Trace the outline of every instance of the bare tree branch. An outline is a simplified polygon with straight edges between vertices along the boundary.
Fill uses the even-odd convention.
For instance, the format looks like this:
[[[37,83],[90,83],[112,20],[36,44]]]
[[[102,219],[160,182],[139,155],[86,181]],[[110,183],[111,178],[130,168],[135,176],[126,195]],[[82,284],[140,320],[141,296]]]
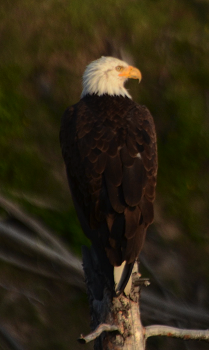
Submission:
[[[51,243],[54,247],[57,250],[64,255],[69,258],[69,252],[60,240],[53,235],[52,235],[50,231],[36,220],[29,215],[24,213],[24,211],[20,209],[17,204],[15,204],[7,199],[2,195],[0,195],[0,206],[9,213],[21,222],[23,223],[29,228],[33,231],[37,233],[41,238],[46,240],[46,242]]]
[[[151,325],[153,326],[149,326],[145,327],[145,339],[146,339],[153,336],[163,336],[179,338],[186,340],[192,339],[209,341],[209,330],[194,330],[182,329],[168,326],[160,325]]]
[[[84,290],[85,287],[84,282],[82,266],[80,259],[79,259],[69,252],[67,257],[42,243],[40,240],[30,237],[23,233],[19,229],[15,229],[6,223],[0,222],[0,238],[8,243],[8,244],[13,247],[0,249],[0,259],[15,266],[49,278],[58,279],[79,287]],[[37,256],[39,260],[37,265]]]
[[[10,225],[3,223],[0,222],[0,227],[1,237],[3,237],[6,239],[12,240],[17,244],[21,245],[23,247],[27,248],[27,252],[29,250],[35,253],[35,254],[39,256],[41,255],[49,259],[53,262],[58,263],[63,265],[64,267],[69,268],[76,270],[77,273],[82,273],[82,267],[80,261],[75,257],[74,256],[73,260],[68,251],[68,256],[70,256],[70,259],[58,253],[52,249],[44,245],[39,241],[37,239],[29,238],[18,230],[14,230]]]
[[[95,330],[86,336],[81,335],[79,339],[77,340],[81,343],[84,344],[92,341],[99,337],[103,332],[108,332],[119,331],[118,327],[114,325],[106,324],[100,324]]]
[[[75,274],[70,273],[70,268],[67,270],[59,270],[54,268],[54,266],[48,267],[42,265],[44,264],[39,264],[38,266],[34,264],[30,261],[22,261],[25,260],[21,257],[14,256],[9,254],[9,253],[0,252],[0,260],[1,260],[6,263],[10,264],[18,268],[29,272],[37,275],[52,279],[61,281],[70,285],[78,287],[82,290],[84,291],[85,289],[84,279],[83,279]]]
[[[128,297],[122,294],[118,297],[113,297],[113,290],[106,280],[102,270],[98,264],[98,260],[93,248],[90,250],[84,247],[83,252],[83,262],[87,288],[89,296],[92,324],[93,334],[91,339],[95,341],[94,350],[131,350],[136,349],[145,350],[144,334],[144,330],[141,322],[139,304],[139,292],[140,288],[137,282],[135,286],[133,283],[131,293]],[[119,332],[109,332],[104,333],[102,332],[96,332],[103,324],[114,325]],[[138,266],[136,262],[133,273],[135,282],[137,280],[138,270]],[[99,287],[99,280],[102,275],[102,282]],[[100,287],[104,293],[97,292]]]
[[[142,290],[141,297],[141,304],[142,312],[146,312],[149,315],[162,321],[162,320],[166,321],[172,319],[188,322],[188,318],[194,324],[199,324],[207,327],[209,323],[209,314],[202,309],[182,303],[178,301],[171,300],[167,301],[162,298],[155,295],[151,292],[147,290]]]
[[[5,329],[1,325],[0,327],[0,336],[5,342],[9,347],[10,349],[15,350],[23,350],[23,349]]]

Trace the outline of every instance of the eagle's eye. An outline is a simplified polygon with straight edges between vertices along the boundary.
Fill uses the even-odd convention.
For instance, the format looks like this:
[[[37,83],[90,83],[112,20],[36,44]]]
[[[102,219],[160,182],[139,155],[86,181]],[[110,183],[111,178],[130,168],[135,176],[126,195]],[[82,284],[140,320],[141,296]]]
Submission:
[[[124,67],[122,66],[117,66],[115,69],[119,72],[121,72],[122,71]]]

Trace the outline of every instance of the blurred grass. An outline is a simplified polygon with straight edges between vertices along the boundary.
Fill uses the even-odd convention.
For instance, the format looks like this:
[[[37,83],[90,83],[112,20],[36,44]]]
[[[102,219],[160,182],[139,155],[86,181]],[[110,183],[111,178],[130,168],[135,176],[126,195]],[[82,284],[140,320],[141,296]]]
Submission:
[[[158,135],[159,161],[159,169],[156,206],[162,214],[160,219],[174,222],[183,235],[174,234],[172,244],[187,246],[197,245],[198,249],[192,267],[199,266],[203,254],[205,260],[204,271],[209,265],[208,259],[209,243],[208,235],[209,217],[209,186],[208,182],[209,162],[209,68],[208,62],[209,50],[209,5],[208,1],[184,0],[173,0],[169,2],[162,0],[143,0],[139,1],[109,0],[101,3],[95,0],[78,1],[32,0],[2,0],[0,6],[0,179],[1,191],[9,197],[23,205],[27,211],[38,217],[68,242],[76,252],[80,252],[80,245],[86,241],[79,226],[72,205],[59,144],[59,129],[61,116],[66,107],[76,102],[80,99],[82,75],[86,65],[92,60],[104,55],[116,55],[120,52],[142,71],[143,79],[140,85],[130,81],[127,85],[134,99],[149,108],[154,117]],[[157,224],[160,217],[156,217]]]

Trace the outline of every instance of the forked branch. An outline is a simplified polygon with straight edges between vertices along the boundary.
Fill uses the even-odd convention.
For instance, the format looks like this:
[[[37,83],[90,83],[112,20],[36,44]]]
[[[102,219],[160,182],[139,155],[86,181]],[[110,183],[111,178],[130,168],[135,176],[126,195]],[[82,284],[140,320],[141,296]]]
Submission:
[[[133,272],[131,295],[128,296],[122,295],[112,298],[107,285],[104,291],[102,300],[96,300],[95,295],[95,288],[98,286],[94,284],[94,281],[98,281],[97,277],[98,271],[98,264],[96,269],[95,266],[95,259],[94,252],[84,249],[83,254],[83,261],[87,287],[89,295],[92,321],[92,329],[95,329],[89,335],[80,337],[79,342],[86,343],[92,340],[95,340],[95,350],[133,350],[137,349],[141,350],[145,350],[146,346],[146,342],[149,337],[156,336],[163,336],[180,338],[184,340],[195,339],[209,341],[209,330],[194,330],[182,329],[160,325],[156,325],[143,327],[141,321],[139,300],[140,302],[140,282],[137,263]]]

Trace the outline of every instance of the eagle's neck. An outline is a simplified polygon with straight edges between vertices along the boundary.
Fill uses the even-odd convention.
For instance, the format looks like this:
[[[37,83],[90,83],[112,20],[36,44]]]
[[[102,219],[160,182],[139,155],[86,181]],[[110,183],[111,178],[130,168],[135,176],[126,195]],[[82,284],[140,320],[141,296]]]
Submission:
[[[98,71],[94,73],[93,75],[91,70],[91,75],[87,72],[83,77],[83,90],[81,95],[81,99],[87,95],[91,95],[95,94],[96,95],[101,96],[106,94],[112,96],[120,96],[127,97],[131,99],[132,99],[131,95],[129,94],[127,90],[124,86],[124,79],[117,77],[113,76],[106,71],[105,74],[102,71],[100,75]]]

